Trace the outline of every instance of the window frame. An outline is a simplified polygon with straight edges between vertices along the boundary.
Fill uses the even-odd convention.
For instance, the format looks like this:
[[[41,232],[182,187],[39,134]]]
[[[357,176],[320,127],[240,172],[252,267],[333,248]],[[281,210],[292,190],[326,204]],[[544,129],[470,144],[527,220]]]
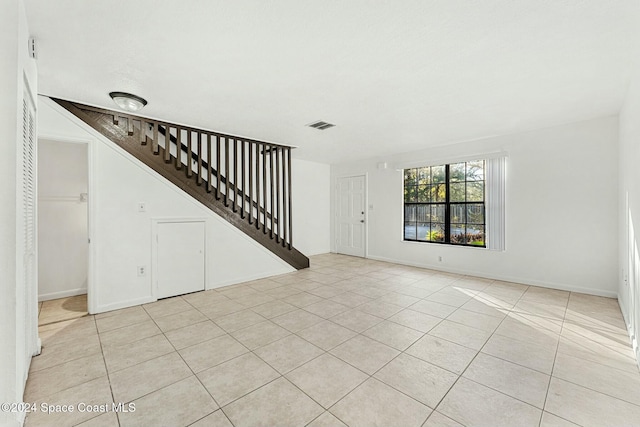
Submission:
[[[483,249],[487,249],[487,226],[488,222],[487,215],[487,161],[484,159],[477,159],[473,160],[469,160],[422,166],[402,168],[403,173],[402,178],[403,184],[402,188],[403,192],[403,241],[407,242],[426,243],[432,243],[455,246],[479,248]],[[444,167],[445,173],[444,186],[445,184],[445,194],[444,201],[437,201],[419,202],[417,195],[415,202],[407,202],[405,199],[405,193],[407,189],[407,181],[406,183],[407,170],[416,169],[416,192],[420,185],[418,181],[419,177],[419,169],[426,168],[433,168]],[[419,205],[432,207],[430,206],[444,206],[444,241],[430,240],[419,240],[417,234],[417,224],[421,223],[416,218],[413,222],[416,227],[416,238],[412,239],[406,237],[407,215],[407,205],[415,207],[416,217]],[[463,243],[451,242],[451,230],[452,226],[451,215],[452,205],[464,205],[466,213],[468,205],[482,205],[482,223],[469,223],[467,215],[465,212],[465,223],[457,222],[453,224],[464,224],[464,234],[466,235],[467,225],[471,225],[482,226],[484,238],[483,239],[483,244]],[[467,183],[475,181],[467,181],[468,173],[467,164],[481,161],[483,174],[482,180],[482,201],[466,201],[466,195]],[[451,166],[460,163],[465,163],[465,178],[463,182],[465,183],[465,201],[451,201]],[[433,181],[426,185],[433,186]],[[430,228],[434,222],[429,222]],[[453,181],[456,183],[461,181]]]

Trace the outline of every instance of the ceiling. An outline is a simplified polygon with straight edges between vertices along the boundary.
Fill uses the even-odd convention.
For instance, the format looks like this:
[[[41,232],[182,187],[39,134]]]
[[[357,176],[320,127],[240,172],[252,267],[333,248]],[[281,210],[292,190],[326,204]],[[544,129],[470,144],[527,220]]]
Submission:
[[[84,0],[25,0],[30,31],[38,43],[39,93],[108,108],[115,108],[107,94],[112,91],[130,92],[148,99],[145,116],[246,137],[297,146],[293,157],[329,163],[384,156],[434,146],[523,131],[619,113],[626,92],[637,33],[637,0],[315,0],[135,0],[88,1]],[[337,125],[323,132],[304,126],[318,119]]]

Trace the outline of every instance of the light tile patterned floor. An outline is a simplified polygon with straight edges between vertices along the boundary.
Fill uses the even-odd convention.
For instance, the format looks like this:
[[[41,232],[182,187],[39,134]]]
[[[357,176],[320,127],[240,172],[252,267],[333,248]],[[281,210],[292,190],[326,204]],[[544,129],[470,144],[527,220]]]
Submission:
[[[26,426],[345,426],[604,426],[640,426],[640,376],[616,300],[445,273],[333,254],[312,257],[310,269],[210,291],[191,294],[131,308],[42,326],[43,354],[34,358],[24,400],[54,404],[134,402],[136,412],[82,412],[47,414],[36,412],[28,415]]]
[[[87,294],[45,301],[39,303],[39,326],[46,325],[48,324],[82,317],[88,314],[87,309]]]

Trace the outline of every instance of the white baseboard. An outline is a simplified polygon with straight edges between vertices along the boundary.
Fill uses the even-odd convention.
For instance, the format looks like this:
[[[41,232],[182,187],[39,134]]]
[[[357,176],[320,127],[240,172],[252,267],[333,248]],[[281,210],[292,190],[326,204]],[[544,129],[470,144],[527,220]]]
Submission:
[[[116,303],[103,305],[99,305],[94,313],[89,314],[97,314],[110,311],[126,308],[157,301],[157,299],[148,296],[146,297],[123,301]]]
[[[542,281],[535,279],[507,276],[496,274],[487,275],[486,273],[480,272],[448,268],[438,265],[422,264],[409,262],[402,260],[369,255],[369,259],[428,269],[450,273],[477,277],[504,281],[522,284],[566,291],[593,295],[618,299],[618,293],[614,291],[599,290],[588,288],[579,287],[567,284]]]
[[[244,276],[238,277],[227,281],[216,283],[212,286],[205,289],[206,290],[210,290],[241,283],[262,279],[267,279],[274,276],[290,273],[296,271],[295,269],[291,268],[289,269],[281,269],[283,270],[269,272],[265,274],[264,273]]]
[[[87,294],[87,288],[77,288],[79,289],[74,289],[44,294],[39,294],[38,299],[39,302],[68,297],[80,295]]]
[[[618,303],[619,307],[620,307],[624,322],[627,327],[627,328],[630,332],[630,321],[626,308],[623,304],[623,301],[620,299],[618,299]]]
[[[98,305],[96,311],[89,314],[97,314],[111,311],[149,303],[157,301],[157,299],[150,296],[134,299],[111,304],[102,305]],[[213,286],[205,288],[205,290],[215,289],[226,286],[250,281],[288,273],[296,270],[290,269],[285,269],[277,271],[273,271],[266,274],[261,274],[239,277],[225,282],[217,283]]]
[[[632,333],[632,327],[626,308],[622,303],[622,300],[618,299],[619,307],[620,307],[630,340],[632,344],[634,354],[639,368],[640,368],[640,344],[637,338]]]
[[[41,354],[42,348],[42,341],[40,337],[38,337],[37,340],[36,344],[36,348],[33,356],[37,356]]]

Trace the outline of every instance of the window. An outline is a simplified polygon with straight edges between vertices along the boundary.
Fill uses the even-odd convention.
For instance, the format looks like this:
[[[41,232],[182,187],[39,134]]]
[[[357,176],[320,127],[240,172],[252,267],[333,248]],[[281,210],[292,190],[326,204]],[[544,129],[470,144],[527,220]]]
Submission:
[[[476,160],[442,165],[404,169],[404,241],[418,241],[467,246],[486,247],[485,238],[486,221],[485,216],[485,160]]]

